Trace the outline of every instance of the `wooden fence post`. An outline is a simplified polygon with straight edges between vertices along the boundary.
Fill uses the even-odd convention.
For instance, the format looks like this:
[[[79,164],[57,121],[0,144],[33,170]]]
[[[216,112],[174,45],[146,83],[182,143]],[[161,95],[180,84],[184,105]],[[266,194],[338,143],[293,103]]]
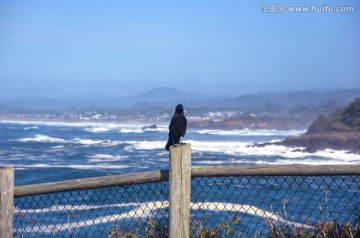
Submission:
[[[6,168],[0,168],[0,238],[13,238],[13,214],[14,184],[14,167],[10,167]]]
[[[170,147],[170,162],[169,181],[170,185],[169,204],[169,238],[189,238],[190,214],[190,198],[191,176],[191,144],[178,144]]]

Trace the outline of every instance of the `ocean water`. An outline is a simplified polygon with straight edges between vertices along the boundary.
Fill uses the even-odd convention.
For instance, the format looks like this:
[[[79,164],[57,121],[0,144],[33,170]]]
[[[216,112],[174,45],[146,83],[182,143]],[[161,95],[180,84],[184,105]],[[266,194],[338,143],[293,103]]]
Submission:
[[[2,121],[0,125],[0,166],[15,166],[15,185],[22,185],[117,174],[163,169],[167,169],[169,153],[164,149],[167,139],[167,125],[159,125],[155,128],[137,124],[91,123],[18,122]],[[267,214],[272,219],[276,213],[290,223],[305,224],[309,218],[312,221],[321,220],[325,214],[320,207],[325,207],[332,212],[326,219],[336,218],[341,222],[346,220],[355,221],[359,212],[359,178],[324,178],[266,177],[256,178],[244,177],[242,178],[199,178],[192,181],[193,190],[191,200],[192,207],[191,216],[196,220],[205,217],[210,224],[216,224],[231,216],[241,216],[241,226],[236,229],[251,236],[258,230],[268,230],[262,214]],[[127,188],[108,188],[41,195],[15,199],[14,224],[14,237],[51,237],[55,234],[64,237],[74,237],[70,234],[77,234],[81,237],[107,237],[113,225],[129,225],[146,219],[145,213],[153,214],[154,218],[166,216],[166,207],[163,202],[167,200],[168,184],[135,185]],[[258,143],[282,140],[286,137],[299,135],[304,131],[252,130],[210,130],[189,128],[183,142],[192,144],[192,165],[226,165],[307,164],[312,165],[335,164],[360,164],[360,155],[349,154],[344,151],[325,150],[313,154],[301,152],[296,148],[277,146],[255,147],[253,143]],[[142,198],[138,201],[138,193],[133,191],[143,191]],[[287,216],[282,215],[286,201]],[[144,209],[140,216],[137,209]]]
[[[155,128],[150,128],[143,124],[90,123],[76,123],[16,121],[1,121],[0,126],[0,166],[15,166],[15,185],[22,185],[107,175],[163,169],[168,169],[168,152],[164,149],[167,139],[167,125],[159,125]],[[289,131],[267,130],[211,130],[189,128],[183,142],[192,144],[192,165],[230,165],[275,164],[279,165],[288,164],[307,164],[311,165],[344,164],[360,164],[360,155],[349,154],[345,151],[338,151],[326,150],[315,153],[300,152],[294,148],[273,145],[264,147],[252,146],[256,143],[279,141],[288,136],[295,136],[305,132],[293,130]]]

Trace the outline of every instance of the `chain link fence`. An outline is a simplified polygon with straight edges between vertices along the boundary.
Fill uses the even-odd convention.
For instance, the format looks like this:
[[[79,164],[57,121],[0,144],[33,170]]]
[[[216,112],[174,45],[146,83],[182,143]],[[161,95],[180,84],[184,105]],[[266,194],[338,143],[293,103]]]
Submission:
[[[191,234],[198,237],[206,233],[215,237],[222,229],[225,236],[240,237],[276,237],[270,235],[276,231],[288,233],[297,230],[316,230],[317,224],[334,221],[340,226],[348,222],[354,224],[359,221],[360,211],[360,176],[233,176],[231,177],[197,177],[192,179],[191,190],[191,214],[190,224]],[[14,198],[14,237],[123,237],[127,234],[136,237],[167,237],[167,231],[169,182],[154,182],[131,185],[61,192]]]
[[[216,233],[223,229],[223,233],[235,235],[239,237],[293,237],[303,231],[311,231],[315,232],[319,225],[326,225],[335,224],[340,227],[347,222],[354,224],[359,223],[360,209],[360,176],[256,176],[240,176],[238,177],[219,177],[211,178],[201,177],[193,179],[191,201],[192,229],[194,233],[199,235],[205,231]],[[275,236],[280,233],[285,236]]]
[[[14,237],[106,237],[110,236],[117,237],[126,233],[137,234],[144,234],[149,227],[148,222],[151,221],[155,224],[161,224],[167,219],[168,213],[168,192],[169,188],[167,182],[161,182],[157,183],[148,183],[133,185],[100,188],[94,189],[78,190],[67,192],[61,192],[39,195],[14,198]]]

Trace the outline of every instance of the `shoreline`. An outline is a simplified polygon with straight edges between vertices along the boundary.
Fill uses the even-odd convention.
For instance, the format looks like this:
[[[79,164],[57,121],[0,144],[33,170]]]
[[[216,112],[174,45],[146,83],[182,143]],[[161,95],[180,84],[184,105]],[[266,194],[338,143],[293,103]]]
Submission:
[[[321,141],[319,142],[321,146],[311,145],[314,141],[314,136],[303,134],[307,131],[293,129],[289,130],[267,129],[237,128],[231,129],[227,128],[221,129],[215,129],[206,127],[194,128],[190,127],[189,131],[195,132],[199,134],[206,134],[224,136],[271,136],[276,134],[287,137],[283,140],[274,142],[254,143],[248,146],[260,147],[271,146],[271,145],[284,146],[295,152],[311,153],[315,154],[320,151],[332,150],[336,152],[343,152],[341,153],[360,155],[360,148],[352,148],[348,145],[353,145],[356,138],[352,140],[352,143],[344,142],[340,145],[336,145],[336,140],[332,140],[332,144],[329,146]],[[137,121],[138,122],[130,121],[132,122],[107,121],[91,120],[93,121],[67,120],[18,120],[14,119],[12,120],[0,120],[0,123],[5,124],[39,125],[56,126],[92,127],[96,129],[96,127],[106,127],[105,131],[117,128],[125,127],[130,129],[143,130],[161,129],[165,132],[168,126],[164,123],[141,122]],[[98,131],[94,130],[93,132],[103,132],[100,130]],[[322,136],[317,135],[319,139]],[[360,139],[360,131],[358,134]]]

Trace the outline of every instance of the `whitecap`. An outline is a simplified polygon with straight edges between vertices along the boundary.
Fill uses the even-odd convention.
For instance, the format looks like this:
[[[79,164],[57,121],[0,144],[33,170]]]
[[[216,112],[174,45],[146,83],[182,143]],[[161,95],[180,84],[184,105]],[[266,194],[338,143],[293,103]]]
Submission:
[[[125,148],[129,151],[134,150],[149,150],[164,149],[166,143],[163,141],[127,141],[126,143],[131,144]]]
[[[59,138],[47,136],[47,135],[36,134],[35,137],[28,138],[24,138],[14,141],[23,142],[27,142],[48,143],[60,143],[69,144],[69,143],[82,145],[87,146],[93,145],[110,146],[114,146],[124,143],[120,141],[104,140],[95,140],[83,138],[78,138],[78,137],[73,139],[67,140]],[[53,146],[55,147],[51,147],[54,149],[62,148],[62,146]]]
[[[119,133],[136,133],[153,132],[160,132],[160,133],[164,132],[168,132],[168,129],[166,127],[160,126],[160,127],[158,126],[155,128],[144,126],[143,127],[135,128],[124,128],[120,129]]]
[[[278,157],[285,158],[287,163],[305,163],[311,164],[318,159],[317,164],[347,164],[349,163],[360,164],[360,155],[348,153],[348,151],[332,150],[328,149],[316,152],[315,153],[303,152],[304,148],[301,147],[295,148],[288,147],[280,145],[270,145],[262,147],[253,146],[252,143],[231,141],[224,142],[202,141],[186,141],[192,145],[192,151],[197,152],[217,153],[238,156],[247,156],[252,157],[256,156],[261,157]],[[283,162],[277,161],[278,164]],[[328,161],[323,159],[328,158]]]
[[[64,148],[64,145],[58,145],[60,146],[54,146],[50,148],[52,149],[60,149]]]
[[[97,154],[89,156],[89,158],[88,162],[92,163],[103,162],[115,161],[120,160],[127,159],[128,157],[129,156],[120,155],[102,154]]]
[[[84,139],[78,138],[76,138],[70,141],[72,143],[84,145],[91,145],[98,144],[106,142],[107,141],[98,140]]]
[[[155,201],[140,203],[129,203],[127,204],[121,203],[110,205],[116,208],[126,206],[133,206],[131,210],[120,213],[117,213],[109,215],[104,214],[100,215],[95,219],[90,219],[79,221],[73,221],[66,224],[56,223],[29,226],[23,229],[26,232],[34,232],[41,231],[47,233],[53,233],[54,231],[68,230],[74,227],[85,227],[90,225],[96,225],[101,224],[105,221],[110,222],[116,222],[130,218],[145,218],[150,217],[154,214],[156,210],[167,208],[169,207],[169,201],[165,200],[166,201]],[[249,215],[260,218],[265,223],[271,220],[296,227],[308,228],[314,228],[309,225],[304,224],[289,220],[282,216],[275,214],[273,211],[269,211],[253,205],[232,203],[216,202],[201,202],[195,203],[191,202],[190,207],[194,210],[214,211],[231,212],[235,212]],[[103,207],[96,205],[88,205],[79,204],[81,205],[63,206],[59,206],[40,209],[25,209],[16,208],[20,211],[14,214],[28,213],[30,214],[39,213],[42,211],[48,212],[61,209],[64,210],[81,210],[79,211],[87,210],[102,209]]]
[[[29,127],[25,127],[24,130],[38,129],[40,128],[37,126],[31,126]]]
[[[104,127],[89,127],[91,128],[86,128],[85,131],[95,133],[107,132],[111,130],[110,128]]]
[[[85,164],[87,165],[81,164],[49,164],[37,163],[39,164],[26,165],[18,164],[17,163],[16,168],[22,169],[27,168],[63,168],[82,169],[120,169],[129,168],[129,166],[127,165],[117,165],[105,163],[93,165],[91,165]]]
[[[129,129],[136,128],[140,128],[138,125],[128,124],[107,123],[106,123],[94,123],[90,125],[89,124],[88,128],[83,129],[88,132],[96,133],[100,133],[112,131],[117,131],[122,129],[123,128],[131,128]]]
[[[36,134],[35,137],[29,138],[25,138],[17,140],[17,141],[22,142],[30,142],[47,143],[63,143],[67,142],[65,140],[60,138],[50,137],[46,135]]]
[[[123,133],[143,133],[144,131],[140,128],[135,129],[127,128],[123,128],[118,132]]]
[[[276,129],[270,130],[256,130],[246,129],[247,128],[240,130],[214,130],[208,129],[198,130],[194,133],[203,134],[219,135],[224,136],[294,136],[299,135],[305,133],[305,131],[301,130],[274,130]]]
[[[168,132],[169,128],[168,130],[168,127],[162,126],[157,126],[156,128],[148,127],[143,128],[144,131],[157,132]]]
[[[44,125],[45,126],[50,126],[71,127],[79,127],[84,128],[89,131],[92,130],[100,130],[98,131],[105,130],[117,130],[121,128],[140,128],[146,126],[143,124],[119,123],[97,122],[81,122],[83,121],[75,122],[70,122],[48,121],[27,121],[7,120],[1,120],[0,123],[25,125],[38,126]]]

